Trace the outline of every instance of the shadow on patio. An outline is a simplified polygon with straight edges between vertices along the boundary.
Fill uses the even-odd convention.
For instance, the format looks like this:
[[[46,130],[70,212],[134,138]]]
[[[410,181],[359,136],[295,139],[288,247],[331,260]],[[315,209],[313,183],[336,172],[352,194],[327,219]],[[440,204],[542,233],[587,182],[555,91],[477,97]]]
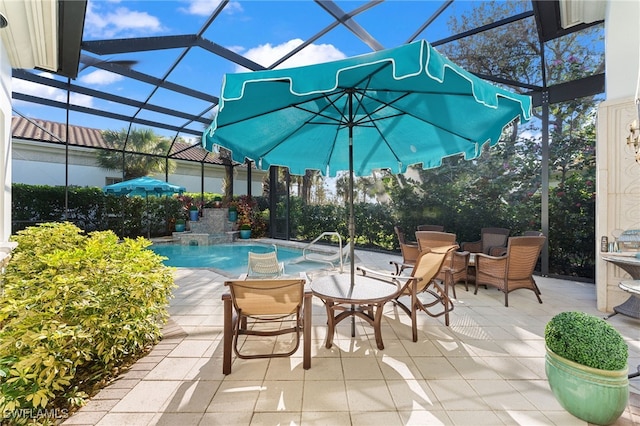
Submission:
[[[96,396],[83,408],[65,421],[64,425],[238,425],[261,424],[401,425],[405,424],[456,425],[548,425],[587,424],[568,413],[557,403],[550,390],[544,372],[544,328],[547,321],[561,311],[578,310],[604,317],[596,308],[595,284],[536,277],[544,304],[539,304],[531,291],[516,291],[509,295],[510,307],[505,308],[503,294],[493,289],[479,289],[477,296],[459,284],[450,327],[445,327],[442,318],[434,319],[422,313],[418,315],[421,325],[418,343],[412,343],[409,318],[390,303],[386,305],[382,333],[386,349],[381,351],[376,348],[372,327],[356,319],[356,338],[350,338],[350,321],[340,323],[332,349],[325,349],[326,312],[319,298],[313,299],[312,367],[303,371],[301,350],[292,358],[234,361],[232,374],[222,375],[222,294],[224,277],[210,270],[178,269],[175,276],[178,287],[170,306],[171,319],[165,330],[165,337],[149,354]],[[630,372],[635,372],[640,360],[639,321],[617,314],[608,321],[622,333],[629,345]],[[615,425],[640,424],[640,378],[631,379],[630,406]],[[390,255],[358,251],[359,264],[388,270]]]

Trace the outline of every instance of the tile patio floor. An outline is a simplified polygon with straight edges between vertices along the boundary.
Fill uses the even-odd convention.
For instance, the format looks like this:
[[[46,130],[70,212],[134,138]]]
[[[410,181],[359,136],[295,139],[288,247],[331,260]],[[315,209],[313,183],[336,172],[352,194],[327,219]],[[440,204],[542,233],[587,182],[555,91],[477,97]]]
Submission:
[[[408,317],[388,302],[382,331],[385,349],[381,351],[376,348],[371,327],[357,319],[356,338],[350,338],[350,321],[340,323],[332,350],[325,349],[326,311],[318,298],[313,301],[312,365],[310,370],[302,370],[301,349],[292,359],[234,360],[232,375],[222,375],[222,295],[225,277],[207,269],[177,269],[175,276],[178,287],[170,307],[171,319],[165,330],[165,338],[144,358],[90,400],[88,404],[65,421],[63,425],[226,425],[486,425],[587,425],[562,409],[551,394],[544,372],[544,325],[554,314],[566,310],[579,310],[602,316],[596,309],[595,286],[591,284],[537,277],[544,303],[539,305],[531,291],[517,291],[509,295],[510,307],[504,308],[502,292],[481,288],[476,296],[459,284],[450,327],[444,326],[444,319],[418,314],[421,325],[418,343],[412,342]],[[640,321],[616,315],[608,321],[628,339],[630,354],[630,371],[635,372],[640,360]],[[640,378],[631,379],[630,406],[615,425],[640,424]],[[358,263],[374,268],[389,269],[390,255],[357,251]]]

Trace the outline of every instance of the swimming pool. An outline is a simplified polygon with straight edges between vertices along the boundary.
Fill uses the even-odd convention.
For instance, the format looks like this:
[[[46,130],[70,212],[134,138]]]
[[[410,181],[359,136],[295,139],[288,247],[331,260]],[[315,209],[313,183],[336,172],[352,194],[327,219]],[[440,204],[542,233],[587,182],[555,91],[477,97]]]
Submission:
[[[247,272],[248,252],[266,253],[274,250],[274,246],[269,244],[248,244],[234,243],[232,244],[219,244],[199,246],[167,244],[153,244],[150,248],[156,253],[167,258],[163,263],[168,266],[195,268],[213,268],[230,277],[235,277]],[[302,257],[302,250],[293,248],[278,246],[277,251],[278,260],[285,263],[285,274],[296,274],[300,272],[306,272],[312,269],[327,268],[321,264],[313,262],[305,262],[292,264],[291,261]]]

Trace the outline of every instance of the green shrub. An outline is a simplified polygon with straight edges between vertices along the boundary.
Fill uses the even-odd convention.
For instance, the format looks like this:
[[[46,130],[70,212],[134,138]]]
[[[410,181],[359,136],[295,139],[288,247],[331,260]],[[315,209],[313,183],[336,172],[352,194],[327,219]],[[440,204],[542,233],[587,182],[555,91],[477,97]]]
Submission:
[[[619,370],[627,367],[628,347],[618,331],[603,319],[581,312],[563,312],[554,316],[545,326],[545,342],[548,348],[561,357],[589,367],[606,370]]]
[[[146,248],[151,243],[143,238],[119,240],[112,231],[101,231],[85,235],[72,223],[45,224],[20,231],[13,239],[19,243],[3,277],[3,287],[0,296],[0,412],[8,419],[15,410],[41,410],[83,403],[84,391],[107,377],[124,361],[140,355],[161,337],[161,327],[168,317],[167,307],[173,286],[172,269],[164,266],[161,257]]]

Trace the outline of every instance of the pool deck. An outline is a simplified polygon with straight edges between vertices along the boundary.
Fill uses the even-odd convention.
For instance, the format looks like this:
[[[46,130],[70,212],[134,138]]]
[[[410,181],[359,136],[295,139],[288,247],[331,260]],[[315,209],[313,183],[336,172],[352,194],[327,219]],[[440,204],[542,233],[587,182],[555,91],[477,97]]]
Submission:
[[[234,359],[232,374],[222,375],[222,301],[225,277],[209,269],[178,268],[175,273],[176,289],[169,309],[171,317],[164,331],[164,339],[127,371],[92,398],[87,405],[64,421],[64,425],[297,425],[583,425],[587,423],[570,415],[558,404],[549,388],[544,371],[544,326],[551,317],[562,311],[579,310],[603,317],[604,313],[596,310],[595,285],[536,276],[544,304],[538,303],[532,292],[525,290],[510,293],[508,308],[504,306],[503,294],[493,289],[480,288],[477,295],[459,285],[449,328],[442,319],[419,313],[419,340],[412,343],[409,318],[390,303],[386,304],[382,330],[385,350],[376,349],[372,327],[356,319],[356,336],[352,339],[348,321],[339,324],[332,349],[325,349],[326,313],[321,301],[313,298],[312,353],[311,369],[303,371],[301,350],[292,357],[255,360]],[[630,372],[635,372],[640,360],[640,321],[617,314],[608,320],[628,341]],[[640,378],[630,379],[631,391],[629,407],[615,425],[640,425]],[[356,250],[356,264],[391,271],[390,260],[400,260],[399,256]]]

